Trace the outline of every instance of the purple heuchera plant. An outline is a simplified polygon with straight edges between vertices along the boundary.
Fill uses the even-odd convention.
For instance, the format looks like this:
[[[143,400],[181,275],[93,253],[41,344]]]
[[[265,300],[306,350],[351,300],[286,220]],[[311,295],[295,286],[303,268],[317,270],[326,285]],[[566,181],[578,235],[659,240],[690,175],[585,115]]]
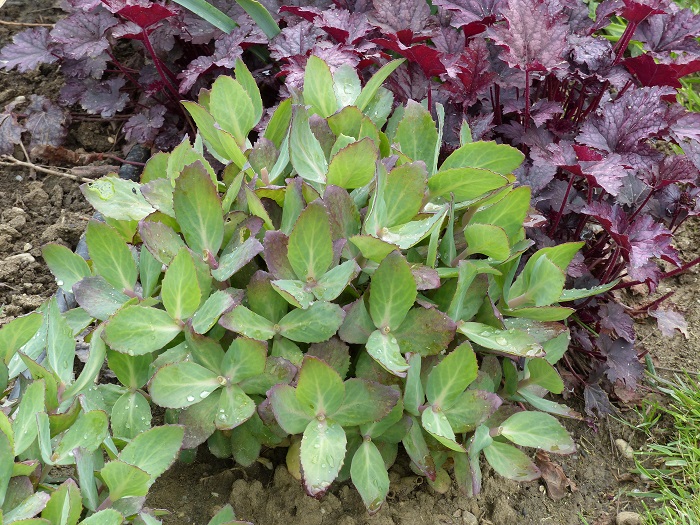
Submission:
[[[36,28],[20,34],[0,54],[3,68],[24,71],[45,63],[58,63],[68,79],[61,100],[107,117],[121,111],[132,114],[124,127],[127,139],[166,147],[177,135],[179,98],[192,97],[217,74],[227,71],[249,46],[262,46],[252,68],[269,102],[301,87],[307,57],[317,55],[332,67],[351,64],[365,78],[389,59],[398,56],[408,59],[386,82],[398,103],[426,98],[431,109],[439,102],[445,107],[445,156],[459,145],[459,129],[467,122],[474,140],[494,140],[518,147],[527,158],[516,174],[519,183],[532,187],[534,212],[529,234],[537,248],[585,239],[587,245],[567,271],[574,287],[614,283],[614,289],[596,298],[570,302],[576,310],[572,350],[563,361],[571,385],[583,387],[589,413],[610,411],[606,390],[627,398],[642,374],[631,316],[649,313],[656,317],[665,335],[686,330],[677,313],[653,303],[633,310],[621,306],[617,290],[644,283],[653,293],[660,279],[677,274],[699,261],[683,264],[672,244],[673,234],[688,217],[700,214],[697,202],[700,161],[700,115],[689,113],[674,101],[682,77],[700,71],[700,17],[666,0],[604,0],[591,17],[588,5],[580,0],[432,0],[432,7],[424,0],[320,0],[304,2],[262,1],[283,29],[270,43],[234,2],[212,2],[240,23],[239,28],[227,36],[173,4],[143,0],[70,0],[70,14],[51,31]],[[614,44],[601,34],[613,18],[625,20],[627,29]],[[143,52],[133,60],[114,53],[114,43],[126,39]],[[17,141],[11,110],[0,123],[0,141]],[[259,63],[267,50],[271,61]],[[637,41],[633,57],[628,45]]]
[[[13,42],[0,50],[0,67],[10,70],[16,67],[20,72],[31,70],[42,64],[58,63],[67,80],[59,96],[63,105],[78,104],[88,113],[110,118],[121,112],[131,115],[123,127],[128,141],[152,143],[167,150],[179,136],[185,118],[164,118],[166,111],[184,116],[179,100],[183,98],[195,98],[200,88],[211,81],[211,77],[227,71],[250,44],[265,42],[264,36],[235,2],[212,2],[239,23],[239,27],[232,35],[226,35],[194,15],[173,4],[146,0],[69,0],[66,7],[68,14],[51,29],[33,28],[15,35]],[[132,49],[116,51],[116,43],[127,41]],[[2,149],[7,150],[10,144],[0,138]]]

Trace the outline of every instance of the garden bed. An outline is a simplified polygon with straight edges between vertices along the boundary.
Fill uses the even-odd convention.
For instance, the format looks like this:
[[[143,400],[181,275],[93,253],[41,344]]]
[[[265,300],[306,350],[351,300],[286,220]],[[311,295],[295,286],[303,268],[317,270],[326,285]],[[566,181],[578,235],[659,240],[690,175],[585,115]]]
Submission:
[[[502,478],[486,467],[482,493],[476,498],[465,498],[454,487],[440,495],[410,471],[407,459],[399,460],[390,473],[392,487],[388,503],[370,519],[358,494],[347,483],[339,485],[319,501],[306,496],[300,484],[289,475],[278,450],[263,454],[263,459],[248,469],[237,468],[232,461],[213,458],[201,447],[199,458],[191,465],[177,464],[157,481],[149,495],[148,506],[170,511],[162,520],[168,524],[206,524],[220,507],[230,502],[240,518],[257,524],[280,525],[337,523],[341,525],[378,524],[460,524],[477,523],[500,525],[548,523],[562,525],[583,523],[612,524],[619,511],[640,509],[639,502],[625,495],[632,490],[646,490],[643,482],[628,473],[633,463],[621,455],[614,440],[628,440],[634,448],[642,445],[629,427],[609,419],[589,424],[565,421],[580,450],[571,457],[556,458],[572,485],[564,499],[556,501],[549,496],[543,482],[517,483]],[[3,166],[0,174],[0,324],[32,311],[56,291],[55,281],[41,258],[41,245],[54,241],[74,249],[92,214],[92,209],[84,200],[75,180]],[[697,272],[689,272],[660,286],[659,293],[676,288],[672,302],[685,313],[690,327],[687,341],[678,335],[672,340],[662,339],[649,320],[641,320],[638,336],[661,371],[700,370],[700,343],[694,329],[698,325]],[[52,93],[58,88],[54,68],[44,66],[38,73],[26,74],[0,72],[0,104],[5,105],[16,97],[36,93]],[[100,152],[114,148],[115,128],[108,123],[74,122],[67,146],[75,151]],[[57,12],[50,1],[40,0],[28,11],[21,2],[8,2],[0,12],[0,18],[17,22],[50,23]],[[698,256],[698,235],[695,224],[688,224],[676,243],[685,261]],[[0,42],[4,42],[20,28],[0,25]],[[631,292],[629,302],[638,300]],[[575,397],[566,402],[576,405]]]

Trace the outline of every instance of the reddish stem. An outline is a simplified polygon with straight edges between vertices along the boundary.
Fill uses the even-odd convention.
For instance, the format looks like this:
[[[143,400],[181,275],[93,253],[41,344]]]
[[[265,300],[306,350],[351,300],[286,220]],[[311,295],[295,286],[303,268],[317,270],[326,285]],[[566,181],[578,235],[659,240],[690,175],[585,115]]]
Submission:
[[[683,273],[692,267],[700,264],[700,257],[698,257],[685,264],[680,267],[673,270],[665,273],[661,275],[660,280],[676,276]],[[632,287],[641,284],[645,283],[642,281],[631,281],[624,283],[620,283],[612,288],[612,290],[623,289]]]
[[[550,237],[553,235],[563,215],[573,183],[575,176],[572,172],[571,174],[568,185],[560,207],[553,223],[550,229]]]

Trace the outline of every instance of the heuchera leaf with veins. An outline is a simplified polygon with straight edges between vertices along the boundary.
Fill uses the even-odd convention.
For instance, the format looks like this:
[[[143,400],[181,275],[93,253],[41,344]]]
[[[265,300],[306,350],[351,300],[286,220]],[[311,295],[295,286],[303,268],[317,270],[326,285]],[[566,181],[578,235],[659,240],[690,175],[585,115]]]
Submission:
[[[663,336],[671,338],[675,336],[677,331],[681,333],[686,339],[689,337],[688,324],[684,317],[681,313],[667,309],[655,309],[648,312],[652,317],[656,318],[658,326]]]
[[[113,116],[124,108],[128,100],[128,94],[119,92],[126,82],[123,78],[115,78],[102,82],[98,82],[92,81],[88,82],[89,89],[86,90],[80,98],[80,104],[88,113],[95,114],[100,114],[104,119]]]
[[[0,63],[3,69],[10,70],[17,66],[18,72],[26,72],[32,70],[41,64],[57,62],[58,58],[53,52],[48,29],[44,27],[37,27],[16,34],[13,38],[13,42],[0,50]]]
[[[157,105],[146,109],[134,115],[125,123],[124,127],[125,137],[127,141],[132,141],[140,143],[147,143],[153,140],[157,135],[164,122],[164,115],[168,109],[161,105]]]
[[[66,56],[75,59],[98,56],[110,46],[108,39],[106,38],[107,30],[117,25],[119,21],[106,10],[99,10],[95,13],[87,13],[79,11],[62,20],[58,21],[51,32],[51,36],[53,40],[64,45],[64,52]]]
[[[25,129],[31,133],[30,147],[41,145],[60,146],[64,141],[67,134],[67,125],[70,121],[68,112],[54,104],[50,100],[45,97],[36,95],[30,95],[31,104],[27,109],[27,119],[25,123]]]
[[[569,49],[567,41],[568,27],[559,13],[552,12],[558,3],[554,0],[550,0],[543,3],[536,0],[509,0],[508,6],[502,9],[502,13],[509,26],[499,25],[489,28],[488,33],[498,45],[504,48],[501,57],[512,67],[530,71],[551,71],[565,64],[566,54]]]
[[[644,367],[639,361],[633,343],[620,338],[614,340],[603,333],[600,337],[599,347],[604,351],[607,358],[608,369],[605,374],[612,382],[621,381],[629,388],[634,388],[643,375]]]
[[[21,141],[21,136],[25,126],[20,125],[15,114],[10,110],[6,110],[0,114],[0,155],[11,155],[14,150],[14,146],[19,144]]]

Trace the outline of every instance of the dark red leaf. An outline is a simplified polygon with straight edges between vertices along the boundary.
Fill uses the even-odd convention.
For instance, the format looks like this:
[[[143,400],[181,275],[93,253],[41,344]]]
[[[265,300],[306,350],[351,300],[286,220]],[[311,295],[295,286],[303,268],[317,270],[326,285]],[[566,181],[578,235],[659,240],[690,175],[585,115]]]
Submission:
[[[662,14],[666,12],[665,9],[668,5],[667,0],[644,0],[644,2],[639,2],[632,0],[623,0],[625,6],[620,15],[630,22],[638,24],[653,14]]]

